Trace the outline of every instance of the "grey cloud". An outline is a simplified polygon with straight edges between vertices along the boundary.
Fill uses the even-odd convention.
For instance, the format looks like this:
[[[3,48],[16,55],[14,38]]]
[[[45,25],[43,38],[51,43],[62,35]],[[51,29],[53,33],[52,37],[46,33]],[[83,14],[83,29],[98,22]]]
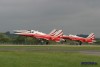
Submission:
[[[45,32],[46,33],[50,33],[48,32],[54,28],[58,28],[59,29],[63,28],[65,34],[70,34],[68,33],[77,34],[84,33],[88,34],[92,32],[94,32],[98,37],[100,32],[99,28],[100,22],[99,23],[100,19],[99,20],[100,16],[100,0],[0,0],[0,30],[1,32],[8,31],[8,30],[11,31],[15,29],[34,29]]]

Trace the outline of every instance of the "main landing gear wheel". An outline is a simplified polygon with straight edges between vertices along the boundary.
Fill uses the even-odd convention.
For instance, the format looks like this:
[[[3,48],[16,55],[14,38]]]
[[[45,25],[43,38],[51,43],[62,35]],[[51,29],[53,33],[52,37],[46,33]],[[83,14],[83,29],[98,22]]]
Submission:
[[[79,41],[79,45],[82,45],[82,43],[83,42]]]
[[[41,45],[48,45],[50,43],[48,41],[40,40]]]

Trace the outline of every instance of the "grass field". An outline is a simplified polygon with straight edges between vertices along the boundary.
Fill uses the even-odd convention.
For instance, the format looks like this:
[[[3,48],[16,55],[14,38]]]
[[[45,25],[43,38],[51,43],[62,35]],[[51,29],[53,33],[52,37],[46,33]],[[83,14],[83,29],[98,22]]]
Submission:
[[[41,45],[43,46],[36,45],[38,46],[26,46],[28,45],[24,46],[23,45],[19,46],[15,45],[16,46],[8,45],[10,46],[4,45],[5,46],[1,45],[0,48],[0,67],[100,67],[100,46],[92,45],[79,46],[75,45],[76,46],[72,45],[61,45],[47,46]],[[97,62],[97,65],[82,65],[81,62]]]

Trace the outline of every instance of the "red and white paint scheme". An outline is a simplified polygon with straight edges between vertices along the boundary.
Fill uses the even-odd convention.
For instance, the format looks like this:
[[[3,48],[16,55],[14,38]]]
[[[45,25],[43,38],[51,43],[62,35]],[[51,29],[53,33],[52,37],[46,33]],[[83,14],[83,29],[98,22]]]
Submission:
[[[37,31],[33,30],[15,30],[15,34],[19,34],[18,35],[31,37],[39,39],[41,42],[47,42],[47,44],[49,40],[51,40],[57,42],[63,42],[67,40],[68,38],[68,40],[77,41],[79,44],[80,45],[84,42],[89,43],[93,43],[97,41],[95,41],[95,37],[94,33],[92,33],[87,37],[86,38],[77,36],[75,35],[63,35],[63,32],[64,31],[55,29],[53,30],[48,34]]]
[[[46,43],[49,39],[50,40],[57,42],[60,42],[61,38],[62,34],[63,36],[63,31],[61,30],[57,30],[55,29],[53,30],[48,34],[37,31],[33,30],[14,30],[15,32],[15,34],[23,36],[26,36],[36,38],[42,41],[45,41],[46,39]]]
[[[92,43],[97,41],[95,41],[95,37],[94,33],[91,33],[88,37],[84,38],[85,37],[81,37],[74,35],[70,35],[66,36],[68,35],[63,35],[62,37],[63,39],[67,39],[79,42],[80,46],[83,42]]]

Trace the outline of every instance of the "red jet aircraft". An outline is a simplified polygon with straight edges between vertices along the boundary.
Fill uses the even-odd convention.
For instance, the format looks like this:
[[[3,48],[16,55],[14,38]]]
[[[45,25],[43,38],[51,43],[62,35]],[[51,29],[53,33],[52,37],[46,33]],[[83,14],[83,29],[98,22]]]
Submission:
[[[84,38],[85,37],[80,37],[75,35],[71,35],[67,36],[68,35],[63,35],[61,38],[66,40],[67,39],[79,42],[79,46],[80,45],[84,42],[90,43],[97,42],[95,41],[95,37],[94,33],[91,33],[88,37]]]
[[[63,34],[62,30],[57,31],[56,29],[53,30],[49,33],[51,34],[47,34],[33,30],[29,31],[30,30],[26,31],[15,30],[15,34],[21,35],[22,36],[26,36],[36,38],[41,41],[41,43],[45,42],[45,44],[48,44],[48,40],[51,40],[56,42],[60,42],[61,38],[61,37]]]

